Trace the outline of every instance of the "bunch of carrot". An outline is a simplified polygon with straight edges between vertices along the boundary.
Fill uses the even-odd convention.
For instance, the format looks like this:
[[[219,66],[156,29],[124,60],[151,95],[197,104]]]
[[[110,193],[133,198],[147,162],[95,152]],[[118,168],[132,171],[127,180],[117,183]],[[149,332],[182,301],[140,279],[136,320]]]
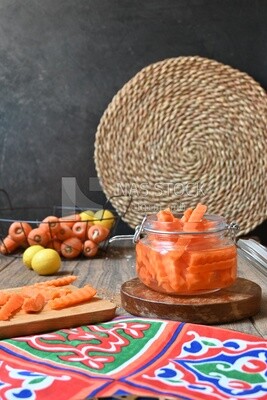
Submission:
[[[84,287],[73,290],[69,285],[76,280],[77,276],[67,276],[65,277],[51,280],[20,288],[17,292],[0,291],[0,320],[3,321],[8,320],[21,311],[24,313],[40,313],[44,308],[47,305],[46,309],[52,309],[54,310],[61,309],[83,303],[91,300],[96,295],[96,291],[91,285],[85,285]]]
[[[33,228],[28,222],[15,221],[9,226],[8,234],[2,241],[0,248],[0,253],[5,254],[10,254],[20,247],[25,248],[32,245],[40,245],[47,248],[53,248],[64,257],[70,259],[74,258],[82,254],[86,257],[92,257],[96,255],[98,251],[100,243],[107,239],[110,233],[109,229],[101,224],[91,221],[82,221],[78,213],[67,217],[59,218],[55,216],[47,216],[38,226]]]
[[[141,240],[137,243],[136,250],[137,259],[136,264],[137,272],[140,279],[144,284],[153,289],[161,292],[173,294],[185,293],[189,294],[226,287],[233,283],[236,277],[236,246],[230,244],[224,245],[219,236],[215,234],[208,235],[204,233],[213,228],[214,222],[205,218],[207,207],[199,203],[194,209],[190,208],[186,210],[180,219],[175,217],[169,209],[160,211],[157,215],[157,221],[155,221],[155,227],[160,231],[169,231],[181,232],[177,235],[165,234],[149,234],[149,245]]]

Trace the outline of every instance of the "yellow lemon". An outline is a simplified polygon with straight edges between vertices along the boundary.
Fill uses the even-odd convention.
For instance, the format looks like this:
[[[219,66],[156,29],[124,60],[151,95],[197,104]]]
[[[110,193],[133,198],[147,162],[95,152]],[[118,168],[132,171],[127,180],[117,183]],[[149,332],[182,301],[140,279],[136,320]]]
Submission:
[[[111,229],[112,226],[114,222],[115,218],[112,212],[108,210],[98,210],[94,215],[94,224],[98,224],[103,226],[109,229]]]
[[[30,269],[32,269],[32,264],[31,266],[32,260],[32,259],[37,252],[44,249],[44,247],[40,245],[32,245],[25,250],[23,254],[23,264]]]
[[[38,252],[33,256],[31,265],[32,265],[33,270],[37,272],[40,275],[51,275],[55,273],[60,269],[61,263],[61,259],[59,255],[56,250],[52,249],[43,249]]]
[[[81,219],[81,221],[93,221],[94,219],[94,212],[90,210],[85,210],[87,211],[84,211],[79,214]]]

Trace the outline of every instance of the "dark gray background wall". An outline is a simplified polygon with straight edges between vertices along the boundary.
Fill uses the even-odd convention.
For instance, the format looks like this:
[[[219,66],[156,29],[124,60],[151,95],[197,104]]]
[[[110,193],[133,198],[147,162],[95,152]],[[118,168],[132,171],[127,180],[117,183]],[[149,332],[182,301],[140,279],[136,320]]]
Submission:
[[[75,177],[80,190],[89,198],[100,204],[106,201],[103,193],[90,191],[89,178],[96,177],[93,157],[95,132],[101,116],[108,104],[119,89],[142,68],[151,63],[170,57],[185,55],[198,55],[218,60],[248,73],[267,89],[267,0],[17,0],[0,0],[0,188],[7,190],[14,206],[61,205],[61,177]],[[0,205],[5,201],[0,195]]]

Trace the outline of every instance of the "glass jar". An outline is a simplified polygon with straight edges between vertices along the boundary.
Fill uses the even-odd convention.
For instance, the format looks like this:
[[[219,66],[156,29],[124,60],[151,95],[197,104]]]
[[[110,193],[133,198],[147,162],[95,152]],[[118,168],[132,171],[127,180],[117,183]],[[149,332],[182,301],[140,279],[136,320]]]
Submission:
[[[144,218],[141,225],[137,227],[135,235],[136,249],[136,273],[143,284],[156,291],[172,295],[197,295],[216,291],[229,286],[235,282],[237,270],[237,252],[235,242],[235,229],[238,229],[238,225],[234,223],[227,225],[225,219],[216,215],[206,215],[204,220],[208,222],[201,231],[201,223],[186,223],[186,231],[178,231],[173,228],[172,222],[161,222],[157,221],[156,213]]]

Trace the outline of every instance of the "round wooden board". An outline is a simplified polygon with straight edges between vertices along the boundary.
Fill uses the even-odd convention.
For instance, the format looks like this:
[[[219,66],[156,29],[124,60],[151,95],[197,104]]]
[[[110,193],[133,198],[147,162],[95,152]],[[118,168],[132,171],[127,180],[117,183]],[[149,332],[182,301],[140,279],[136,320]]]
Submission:
[[[250,317],[259,312],[261,303],[261,287],[255,283],[249,280],[241,278],[237,278],[236,282],[229,287],[216,292],[194,296],[172,296],[159,293],[150,289],[140,282],[139,278],[135,278],[124,283],[121,288],[121,297],[122,307],[131,314],[144,317],[168,319],[179,321],[206,324],[211,324],[231,322]]]

